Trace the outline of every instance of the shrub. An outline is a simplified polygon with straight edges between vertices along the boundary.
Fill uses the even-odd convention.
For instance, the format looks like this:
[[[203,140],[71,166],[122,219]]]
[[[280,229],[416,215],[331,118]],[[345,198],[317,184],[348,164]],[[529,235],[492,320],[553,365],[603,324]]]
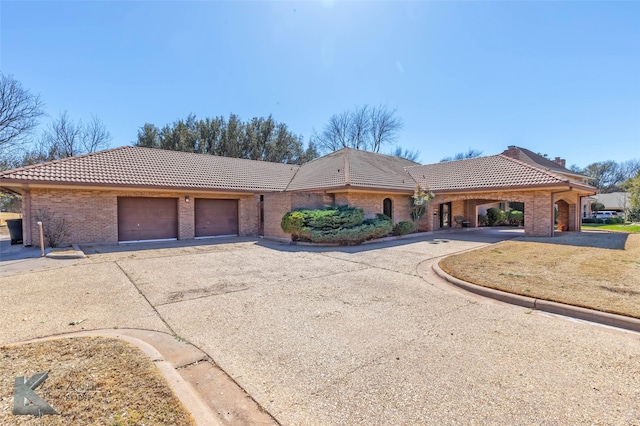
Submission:
[[[53,248],[60,247],[64,244],[66,244],[70,236],[71,230],[70,224],[63,215],[62,217],[56,215],[48,209],[45,208],[36,210],[35,215],[36,221],[42,222],[43,233],[43,237],[45,245]]]
[[[374,219],[365,220],[359,225],[354,227],[334,229],[320,229],[308,227],[304,227],[301,238],[307,241],[317,243],[348,245],[353,245],[360,244],[367,240],[383,237],[393,230],[393,222],[384,215],[379,215]]]
[[[487,215],[483,215],[482,214],[478,215],[478,226],[487,226]]]
[[[293,234],[299,231],[304,225],[304,214],[300,211],[291,211],[284,215],[281,221],[281,227],[284,232]]]
[[[487,226],[498,226],[503,224],[505,220],[505,213],[501,209],[495,208],[491,208],[487,210]]]
[[[286,213],[281,220],[281,227],[284,232],[291,234],[293,240],[321,243],[335,243],[345,245],[358,244],[370,239],[382,237],[393,230],[393,221],[385,215],[379,213],[374,219],[364,220],[364,211],[358,208],[342,206],[313,210],[304,209]]]
[[[615,224],[617,224],[618,223],[616,218],[608,218],[604,220],[604,223],[608,225]]]
[[[335,229],[352,227],[361,224],[364,220],[364,212],[362,209],[345,206],[340,206],[338,207],[333,207],[320,210],[306,210],[304,211],[306,215],[305,221],[307,225],[313,228],[324,229]]]
[[[626,217],[629,222],[640,222],[640,206],[639,208],[631,207],[627,212]]]
[[[524,223],[524,216],[523,212],[516,210],[510,210],[506,215],[506,220],[510,225],[517,226],[522,226]]]
[[[352,227],[361,224],[364,220],[364,213],[362,209],[344,206],[338,207],[330,207],[323,209],[310,210],[306,209],[297,210],[286,213],[281,220],[281,227],[284,232],[291,234],[294,241],[304,237],[309,232],[305,228],[314,229],[322,229],[326,230]]]
[[[594,218],[583,218],[582,221],[582,223],[587,223],[589,224],[594,223],[598,223],[598,219]]]
[[[393,234],[398,236],[405,235],[411,233],[415,231],[415,226],[412,222],[406,221],[402,221],[398,223],[393,227]]]

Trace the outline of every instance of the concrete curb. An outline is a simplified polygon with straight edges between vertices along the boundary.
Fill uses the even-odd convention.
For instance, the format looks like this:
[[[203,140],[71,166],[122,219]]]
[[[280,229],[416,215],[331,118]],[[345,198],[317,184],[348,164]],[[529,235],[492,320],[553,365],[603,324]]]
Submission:
[[[85,254],[77,245],[73,244],[71,249],[67,249],[59,252],[51,249],[47,249],[46,252],[45,257],[52,259],[75,259],[84,258],[88,257]]]
[[[100,329],[73,332],[8,344],[14,346],[35,342],[77,337],[100,337],[121,339],[135,345],[156,365],[175,395],[191,414],[197,425],[214,426],[229,424],[248,424],[277,425],[278,423],[269,413],[265,411],[231,378],[212,361],[207,354],[195,346],[170,334],[156,331],[140,329]]]
[[[565,316],[615,327],[637,332],[640,332],[640,319],[595,310],[591,309],[544,300],[529,297],[510,293],[473,284],[459,279],[448,274],[441,269],[436,261],[432,266],[433,271],[441,278],[458,287],[478,295],[514,305],[525,307],[531,309]]]
[[[204,360],[207,356],[197,348],[187,343],[178,341],[172,336],[163,333],[144,330],[128,329],[108,330],[88,330],[41,338],[10,344],[16,346],[41,341],[56,340],[77,337],[100,337],[121,339],[139,348],[156,365],[174,394],[184,406],[187,411],[191,414],[197,425],[223,425],[219,417],[197,392],[192,383],[182,377],[178,369],[184,367],[186,363],[193,363]],[[174,345],[170,340],[176,340]]]

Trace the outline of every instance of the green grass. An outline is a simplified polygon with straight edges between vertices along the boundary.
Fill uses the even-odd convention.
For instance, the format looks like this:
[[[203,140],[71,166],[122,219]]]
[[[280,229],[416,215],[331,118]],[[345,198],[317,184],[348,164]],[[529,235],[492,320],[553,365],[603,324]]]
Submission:
[[[633,233],[640,233],[640,224],[629,224],[625,225],[621,224],[609,225],[603,224],[583,223],[582,228],[586,230],[593,229],[603,230],[624,232]]]

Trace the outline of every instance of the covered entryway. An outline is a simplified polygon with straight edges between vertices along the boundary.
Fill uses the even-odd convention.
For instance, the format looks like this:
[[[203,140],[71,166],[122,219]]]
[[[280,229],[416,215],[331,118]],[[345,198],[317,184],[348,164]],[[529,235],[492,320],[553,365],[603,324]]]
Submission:
[[[232,199],[211,199],[197,198],[194,205],[195,213],[195,237],[206,237],[223,236],[238,235],[238,200]]]
[[[172,239],[177,239],[178,235],[178,225],[177,202],[177,198],[125,197],[118,197],[118,241],[122,242],[133,241],[163,240]]]

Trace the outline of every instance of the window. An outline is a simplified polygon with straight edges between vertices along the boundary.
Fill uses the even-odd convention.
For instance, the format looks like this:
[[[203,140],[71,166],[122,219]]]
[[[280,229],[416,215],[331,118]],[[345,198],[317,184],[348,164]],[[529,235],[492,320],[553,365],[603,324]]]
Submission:
[[[392,218],[392,200],[389,198],[385,198],[383,202],[383,214],[384,214],[390,218]]]

